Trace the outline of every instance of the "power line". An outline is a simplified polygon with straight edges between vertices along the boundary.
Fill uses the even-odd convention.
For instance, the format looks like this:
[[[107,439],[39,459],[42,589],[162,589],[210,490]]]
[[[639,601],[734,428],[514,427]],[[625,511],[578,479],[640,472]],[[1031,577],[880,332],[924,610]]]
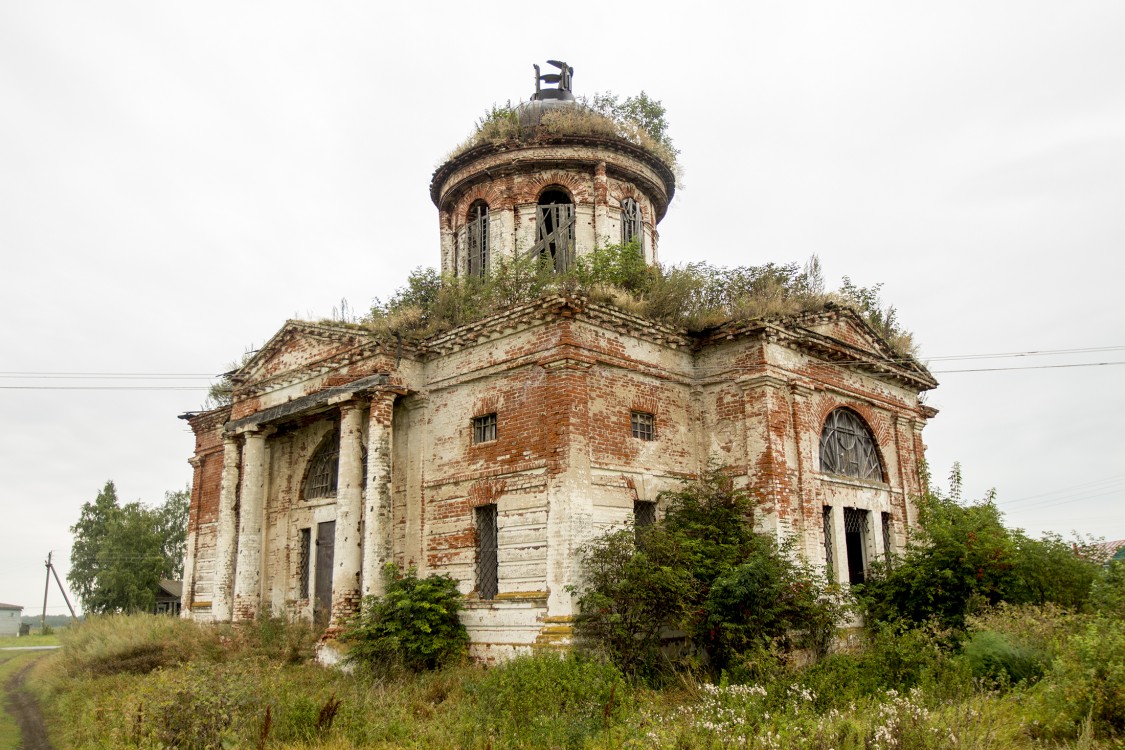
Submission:
[[[1066,488],[1044,492],[1036,494],[1008,500],[997,500],[1001,503],[1015,503],[1038,499],[1054,495],[1070,493],[1079,490],[1086,490],[1100,487],[1107,484],[1117,484],[1125,481],[1125,474],[1117,474],[1106,477],[1069,485]]]
[[[88,386],[6,386],[0,386],[0,389],[21,390],[101,390],[124,391],[207,391],[210,386]]]
[[[1092,347],[1069,349],[1045,350],[1032,350],[1017,352],[1007,352],[988,354],[951,355],[924,357],[928,361],[949,360],[1006,358],[1032,356],[1053,356],[1067,354],[1096,353],[1125,350],[1125,346],[1120,346]]]
[[[46,380],[69,379],[94,380],[167,380],[206,379],[209,385],[0,385],[0,390],[103,390],[126,391],[205,391],[220,375],[200,373],[158,373],[51,371],[0,371],[0,378],[23,380]],[[900,364],[916,363],[923,358],[926,362],[979,360],[1069,355],[1125,351],[1125,346],[1110,346],[992,353],[943,355],[921,358],[903,357],[882,361]],[[1081,363],[1047,364],[941,370],[933,370],[932,374],[954,374],[1044,369],[1063,369],[1125,365],[1125,360]],[[814,362],[815,367],[846,367],[872,363],[868,360],[843,360],[834,362]],[[748,369],[744,367],[720,366],[697,368],[701,371],[714,371]]]
[[[125,373],[103,372],[59,372],[37,371],[0,371],[0,377],[13,377],[17,378],[28,377],[69,377],[112,378],[214,378],[219,376],[214,374],[202,373]]]
[[[1110,362],[1078,363],[1049,365],[1034,365],[992,368],[980,368],[953,370],[938,370],[930,371],[934,374],[970,373],[1042,369],[1051,369],[1108,366],[1125,365],[1125,361],[1114,361]]]

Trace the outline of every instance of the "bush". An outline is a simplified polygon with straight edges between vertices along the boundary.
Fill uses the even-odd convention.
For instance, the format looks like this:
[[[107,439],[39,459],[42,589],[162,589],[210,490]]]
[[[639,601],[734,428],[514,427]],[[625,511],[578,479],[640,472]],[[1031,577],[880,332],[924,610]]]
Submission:
[[[1090,602],[1095,612],[1108,617],[1116,617],[1125,619],[1125,560],[1114,560],[1109,563],[1100,577],[1092,584]]]
[[[713,467],[697,480],[686,482],[679,491],[662,493],[661,500],[668,509],[664,519],[635,537],[631,530],[609,532],[584,548],[577,629],[581,645],[609,657],[622,671],[652,673],[659,656],[662,634],[679,629],[707,654],[715,671],[737,664],[747,670],[742,655],[804,645],[823,655],[845,610],[841,602],[803,561],[796,560],[791,547],[779,547],[770,537],[753,532],[753,497],[722,471]]]
[[[1017,529],[1011,532],[1014,545],[1013,566],[1013,581],[1003,595],[1007,602],[1043,605],[1050,602],[1074,609],[1083,608],[1088,602],[1092,585],[1101,572],[1099,565],[1079,541],[1065,542],[1059,534],[1046,533],[1039,539],[1029,538]]]
[[[863,659],[869,682],[881,690],[905,691],[920,686],[941,682],[943,678],[957,680],[957,675],[945,675],[955,666],[951,658],[956,642],[953,632],[941,627],[937,621],[932,621],[916,627],[908,627],[902,624],[882,624],[871,629]]]
[[[497,747],[551,747],[582,748],[587,738],[608,727],[629,703],[631,697],[621,673],[610,664],[573,654],[542,653],[518,658],[493,668],[468,689],[473,699],[476,730],[487,733],[490,747],[495,742]]]
[[[1044,664],[1048,664],[1065,649],[1067,641],[1083,627],[1084,617],[1053,603],[1042,605],[1001,603],[995,607],[989,608],[967,618],[967,624],[971,633],[991,631],[1000,634],[1009,642],[1018,647],[1041,655]]]
[[[819,656],[825,655],[836,632],[836,625],[844,616],[846,608],[838,597],[829,593],[827,584],[805,561],[796,561],[791,548],[779,548],[772,538],[759,534],[753,540],[743,561],[715,579],[703,605],[703,621],[700,628],[709,653],[718,667],[725,667],[741,653],[767,648],[775,642],[785,650],[796,646],[810,648]]]
[[[257,686],[261,681],[246,673],[246,669],[233,670],[214,664],[191,663],[181,668],[160,671],[146,684],[136,708],[134,729],[138,745],[144,745],[141,740],[146,737],[156,741],[158,747],[178,747],[210,750],[225,747],[224,740],[234,739],[240,722],[252,721],[260,704]]]
[[[955,464],[948,496],[933,488],[916,501],[919,512],[919,528],[901,558],[890,565],[874,564],[863,586],[857,588],[857,596],[869,623],[886,622],[916,625],[935,618],[943,627],[963,629],[968,616],[1001,602],[1041,605],[1051,603],[1077,608],[1086,605],[1098,567],[1055,534],[1048,534],[1036,541],[1018,531],[1005,528],[991,492],[984,500],[964,506],[960,501],[960,470]]]
[[[605,534],[582,548],[584,585],[579,603],[580,612],[576,620],[576,633],[582,649],[608,659],[628,674],[652,674],[660,659],[661,634],[667,628],[686,619],[689,612],[687,605],[693,598],[693,582],[675,539],[660,529],[644,529],[644,542],[638,549],[633,529],[625,529]]]
[[[974,634],[964,646],[962,654],[970,668],[974,678],[1004,685],[1036,680],[1042,675],[1044,669],[1045,654],[1011,642],[1004,634],[993,631],[983,631]]]
[[[1084,630],[1069,640],[1048,674],[1037,686],[1035,714],[1040,718],[1038,723],[1045,734],[1057,736],[1074,736],[1087,721],[1094,733],[1104,736],[1119,736],[1125,733],[1125,622],[1118,618],[1098,617],[1091,621]]]
[[[393,563],[389,563],[384,571],[386,590],[384,595],[364,597],[359,615],[349,624],[341,639],[352,645],[347,656],[349,661],[380,672],[402,667],[415,672],[441,667],[458,659],[466,653],[469,641],[467,631],[458,616],[463,604],[456,580],[446,575],[418,578],[413,567],[402,573]]]

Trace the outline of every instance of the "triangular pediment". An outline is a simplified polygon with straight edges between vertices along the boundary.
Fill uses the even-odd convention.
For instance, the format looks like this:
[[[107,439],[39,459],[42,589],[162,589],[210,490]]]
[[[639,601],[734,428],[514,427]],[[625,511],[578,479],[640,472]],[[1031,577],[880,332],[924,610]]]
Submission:
[[[250,385],[273,379],[284,374],[314,368],[371,347],[373,343],[365,330],[345,324],[315,323],[290,320],[241,368],[233,376],[239,385]]]
[[[912,356],[896,350],[857,313],[849,308],[830,305],[820,310],[782,319],[777,322],[792,335],[797,346],[827,360],[843,363],[880,375],[904,381],[923,390],[935,387],[937,383],[927,369]]]
[[[800,321],[802,327],[808,330],[878,356],[890,359],[902,359],[902,357],[855,312],[846,308],[835,308],[810,316],[805,320]]]

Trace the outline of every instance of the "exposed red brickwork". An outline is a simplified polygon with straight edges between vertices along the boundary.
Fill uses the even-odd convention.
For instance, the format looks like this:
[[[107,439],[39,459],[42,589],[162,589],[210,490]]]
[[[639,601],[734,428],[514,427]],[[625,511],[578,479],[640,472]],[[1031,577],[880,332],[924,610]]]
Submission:
[[[385,429],[389,435],[388,558],[426,573],[450,573],[468,593],[475,584],[478,537],[473,508],[491,504],[498,508],[500,592],[496,605],[478,601],[468,617],[485,629],[490,618],[537,633],[557,605],[545,604],[566,579],[569,564],[552,557],[551,549],[576,549],[583,535],[630,517],[633,499],[655,499],[657,493],[717,460],[761,501],[760,522],[800,536],[799,549],[813,559],[823,558],[822,507],[855,506],[892,515],[897,544],[906,537],[922,448],[919,427],[927,417],[914,389],[861,368],[831,365],[800,339],[800,331],[747,329],[709,340],[691,340],[573,298],[560,299],[522,314],[499,312],[494,326],[485,320],[391,359],[381,350],[323,371],[325,344],[309,341],[308,364],[291,371],[268,360],[258,364],[272,391],[252,381],[230,414],[195,419],[197,446],[192,526],[200,531],[197,557],[204,587],[216,554],[214,539],[222,464],[222,424],[289,398],[345,385],[374,372],[387,372],[397,391],[361,396],[372,401],[364,430]],[[301,490],[313,451],[338,422],[344,404],[284,418],[267,441],[268,467],[265,507],[266,602],[295,615],[310,616],[311,601],[298,598],[296,532],[335,518],[335,499],[304,500]],[[824,476],[819,471],[819,437],[826,415],[840,406],[855,410],[870,427],[883,462],[886,482],[868,483]],[[649,412],[655,416],[655,440],[632,437],[631,411]],[[472,418],[496,413],[496,439],[474,443]],[[303,357],[298,335],[275,346],[275,358]],[[355,606],[346,596],[336,602],[336,619]],[[573,526],[568,513],[589,520]]]

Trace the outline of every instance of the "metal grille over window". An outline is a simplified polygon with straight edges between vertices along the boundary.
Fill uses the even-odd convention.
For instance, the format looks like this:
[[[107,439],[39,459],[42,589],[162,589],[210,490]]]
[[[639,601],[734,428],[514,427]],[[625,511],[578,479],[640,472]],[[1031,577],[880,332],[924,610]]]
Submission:
[[[497,439],[497,417],[495,413],[485,415],[473,418],[473,443],[479,443],[493,441]]]
[[[634,526],[638,529],[654,525],[656,522],[656,503],[651,501],[637,500],[634,503]]]
[[[864,582],[867,564],[867,541],[869,537],[868,519],[869,511],[845,507],[844,512],[844,522],[847,557],[849,572],[849,581],[853,584],[860,584]]]
[[[301,528],[299,532],[298,555],[297,575],[298,579],[298,598],[307,599],[310,593],[311,528]]]
[[[655,422],[654,415],[646,412],[631,411],[631,433],[632,437],[650,441],[655,439]]]
[[[643,247],[643,227],[642,216],[639,205],[633,198],[625,198],[621,203],[622,216],[621,227],[621,244],[627,244],[636,238],[639,247]]]
[[[550,259],[556,272],[566,272],[573,264],[575,219],[574,206],[569,196],[561,190],[548,190],[541,196],[537,210],[537,240],[531,251],[531,255],[538,255],[545,260]]]
[[[468,255],[467,260],[469,276],[484,277],[487,273],[489,262],[489,208],[486,203],[478,201],[470,208],[469,223],[467,228],[468,246]]]
[[[854,477],[866,480],[883,481],[883,473],[873,436],[863,421],[855,412],[841,408],[829,413],[820,440],[821,471],[828,473]]]
[[[482,599],[492,599],[498,594],[498,522],[496,505],[484,505],[475,509],[478,538],[477,573],[477,594]]]
[[[884,557],[888,566],[892,560],[892,517],[890,513],[881,512],[882,534],[884,549]]]
[[[832,510],[831,506],[824,506],[822,512],[822,517],[824,540],[826,566],[829,573],[829,577],[834,580],[835,576],[834,559],[832,537]]]
[[[335,497],[337,490],[339,455],[339,434],[334,431],[324,438],[310,461],[310,468],[307,476],[304,496],[306,500],[327,497]]]

